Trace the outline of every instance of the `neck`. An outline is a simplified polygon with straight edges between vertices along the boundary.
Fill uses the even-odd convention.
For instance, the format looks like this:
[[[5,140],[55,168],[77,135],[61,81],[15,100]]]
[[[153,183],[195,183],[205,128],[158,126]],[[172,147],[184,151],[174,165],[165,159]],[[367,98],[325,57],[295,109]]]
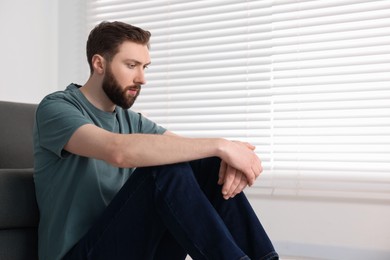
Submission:
[[[82,93],[87,99],[87,100],[97,108],[103,111],[108,112],[113,112],[115,109],[116,105],[112,103],[103,90],[101,81],[96,80],[92,75],[88,80],[80,89]]]

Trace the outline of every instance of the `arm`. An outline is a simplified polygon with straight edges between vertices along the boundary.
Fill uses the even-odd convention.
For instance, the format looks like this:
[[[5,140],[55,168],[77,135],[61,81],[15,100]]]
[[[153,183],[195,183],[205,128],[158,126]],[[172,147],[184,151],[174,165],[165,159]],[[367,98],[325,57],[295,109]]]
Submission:
[[[219,172],[219,176],[218,183],[219,185],[223,185],[222,189],[223,197],[226,199],[232,198],[244,190],[248,184],[248,182],[244,174],[236,169],[227,164],[225,161],[221,161]],[[256,147],[248,143],[243,143],[250,149],[254,151]],[[177,136],[177,135],[167,130],[164,134]]]
[[[106,161],[111,164],[123,168],[138,167],[158,165],[189,161],[207,157],[215,156],[219,157],[230,165],[243,173],[251,186],[261,171],[261,162],[254,152],[243,144],[219,138],[191,138],[181,137],[169,132],[163,135],[137,134],[118,134],[107,131],[91,124],[86,124],[77,129],[64,148],[68,152],[82,156],[94,158]]]

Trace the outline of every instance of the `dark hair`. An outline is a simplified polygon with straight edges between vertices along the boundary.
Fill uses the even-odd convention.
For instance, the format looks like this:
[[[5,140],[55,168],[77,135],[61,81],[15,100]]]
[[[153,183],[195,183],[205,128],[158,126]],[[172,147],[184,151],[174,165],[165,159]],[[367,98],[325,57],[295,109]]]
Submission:
[[[86,47],[87,57],[91,73],[93,73],[92,58],[95,54],[99,54],[109,61],[113,60],[112,59],[119,50],[119,46],[126,41],[131,41],[140,44],[147,45],[149,49],[149,41],[151,34],[149,31],[146,31],[138,27],[118,21],[112,22],[103,21],[94,28],[90,33],[88,38]]]

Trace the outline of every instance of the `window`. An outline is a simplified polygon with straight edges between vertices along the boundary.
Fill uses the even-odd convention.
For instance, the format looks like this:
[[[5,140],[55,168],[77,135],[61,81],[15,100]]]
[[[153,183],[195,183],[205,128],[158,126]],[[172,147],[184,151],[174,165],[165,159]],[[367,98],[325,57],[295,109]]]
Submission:
[[[337,0],[319,1],[291,0],[235,1],[231,0],[197,1],[149,1],[89,0],[87,8],[88,30],[102,20],[119,20],[137,25],[152,32],[151,52],[152,62],[147,75],[148,82],[134,109],[139,110],[155,121],[173,131],[186,136],[219,136],[251,142],[257,146],[256,151],[263,160],[264,172],[257,188],[260,193],[311,195],[320,191],[331,196],[350,196],[351,192],[365,192],[365,198],[389,198],[390,172],[390,1]]]

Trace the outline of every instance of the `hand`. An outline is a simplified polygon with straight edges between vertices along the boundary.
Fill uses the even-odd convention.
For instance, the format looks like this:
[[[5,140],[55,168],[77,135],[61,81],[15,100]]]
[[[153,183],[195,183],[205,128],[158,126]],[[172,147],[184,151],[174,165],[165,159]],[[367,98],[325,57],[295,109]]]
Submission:
[[[238,171],[246,177],[249,186],[252,186],[257,177],[259,176],[262,171],[261,161],[260,160],[254,151],[255,147],[248,143],[234,141],[227,141],[222,149],[221,159],[225,162],[230,166]]]
[[[248,183],[246,178],[244,174],[235,169],[227,164],[226,162],[222,161],[221,162],[221,166],[220,166],[218,183],[219,185],[223,185],[222,190],[223,197],[227,200],[227,199],[232,198],[236,195],[240,193],[244,190]]]

